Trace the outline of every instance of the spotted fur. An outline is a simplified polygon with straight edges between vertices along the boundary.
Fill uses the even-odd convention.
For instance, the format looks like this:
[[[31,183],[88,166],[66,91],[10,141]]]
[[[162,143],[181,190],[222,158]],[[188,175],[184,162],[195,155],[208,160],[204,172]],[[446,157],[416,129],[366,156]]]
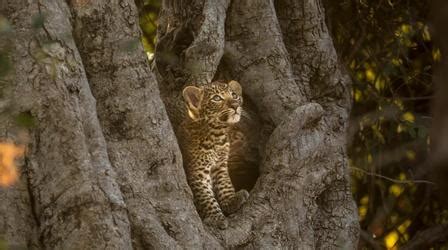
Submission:
[[[196,207],[205,223],[223,229],[227,227],[228,223],[224,214],[230,214],[238,210],[247,199],[249,194],[245,189],[236,192],[229,176],[228,170],[229,148],[229,133],[232,126],[240,120],[242,109],[242,92],[240,84],[234,80],[228,83],[216,81],[200,87],[188,86],[183,90],[183,95],[186,105],[188,114],[180,126],[180,143],[184,159],[185,168],[189,184],[192,190]]]

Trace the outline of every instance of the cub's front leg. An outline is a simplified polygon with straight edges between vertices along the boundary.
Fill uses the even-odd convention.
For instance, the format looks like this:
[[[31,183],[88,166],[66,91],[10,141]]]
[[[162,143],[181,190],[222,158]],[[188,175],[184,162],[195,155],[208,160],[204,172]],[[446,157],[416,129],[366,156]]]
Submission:
[[[236,192],[232,183],[228,172],[227,161],[224,161],[212,170],[212,177],[214,189],[218,200],[220,205],[222,209],[227,215],[231,214],[235,212],[248,200],[249,194],[246,190],[243,189]]]
[[[210,173],[211,169],[211,162],[206,161],[202,160],[196,160],[198,161],[193,161],[191,165],[188,170],[188,180],[194,196],[194,202],[205,224],[222,229],[228,228],[228,222],[221,209],[214,195]]]

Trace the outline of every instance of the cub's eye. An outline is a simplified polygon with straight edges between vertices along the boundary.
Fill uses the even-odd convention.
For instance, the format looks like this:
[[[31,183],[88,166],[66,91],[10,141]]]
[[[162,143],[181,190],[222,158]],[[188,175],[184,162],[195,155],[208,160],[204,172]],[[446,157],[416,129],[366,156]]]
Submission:
[[[213,101],[220,101],[223,99],[218,95],[214,95],[212,98]]]
[[[234,99],[238,99],[238,95],[236,93],[232,92],[232,96]]]

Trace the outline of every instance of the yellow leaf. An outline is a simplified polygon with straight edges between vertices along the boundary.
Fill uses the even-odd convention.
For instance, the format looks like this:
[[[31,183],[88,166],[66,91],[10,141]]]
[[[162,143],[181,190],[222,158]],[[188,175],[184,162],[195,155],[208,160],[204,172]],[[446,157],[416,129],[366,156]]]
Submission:
[[[365,217],[367,213],[367,207],[365,206],[360,206],[358,210],[358,215],[359,213],[360,220],[363,220]]]
[[[366,194],[365,196],[361,198],[360,203],[360,204],[365,205],[367,205],[369,200],[369,198]]]
[[[408,33],[410,33],[412,29],[412,27],[408,24],[403,24],[401,27],[401,32],[405,34]]]
[[[411,112],[407,112],[403,114],[402,117],[403,120],[412,123],[415,121],[415,117]]]
[[[400,66],[402,64],[402,60],[399,58],[393,58],[392,60],[392,64],[396,66]]]
[[[399,99],[395,99],[394,102],[395,105],[401,110],[405,109],[404,108],[403,101]]]
[[[363,80],[364,78],[364,74],[361,72],[357,72],[356,74],[356,78],[359,80]]]
[[[375,83],[375,87],[377,90],[381,90],[384,89],[385,85],[385,81],[379,77],[379,78],[376,79]]]
[[[438,48],[434,48],[436,49],[433,49],[432,54],[433,59],[435,62],[439,62],[441,59],[441,55],[442,57],[440,50]]]
[[[397,131],[396,129],[397,133],[400,133],[404,131],[404,129],[400,123],[397,127]]]
[[[371,154],[368,154],[367,158],[367,162],[370,164],[371,162],[372,164],[373,158]]]
[[[408,179],[406,178],[406,174],[402,173],[400,173],[398,179],[403,181],[404,180]]]
[[[384,242],[388,250],[389,249],[393,249],[393,248],[398,240],[398,233],[395,231],[394,231],[390,233],[384,238]]]
[[[360,90],[356,89],[354,91],[354,98],[355,102],[359,102],[362,98],[362,92]]]
[[[404,188],[396,184],[394,184],[389,187],[389,192],[392,194],[397,197],[404,191]]]
[[[409,226],[410,226],[411,222],[410,220],[406,220],[398,227],[398,231],[402,234],[404,234]]]
[[[415,160],[416,156],[415,152],[411,150],[407,150],[406,153],[406,157],[410,160]]]
[[[428,26],[425,25],[422,31],[422,36],[424,41],[430,41],[431,39],[431,37]]]
[[[367,69],[365,73],[366,75],[366,79],[371,82],[373,82],[375,80],[376,76],[376,75],[373,70],[369,68],[370,69]]]

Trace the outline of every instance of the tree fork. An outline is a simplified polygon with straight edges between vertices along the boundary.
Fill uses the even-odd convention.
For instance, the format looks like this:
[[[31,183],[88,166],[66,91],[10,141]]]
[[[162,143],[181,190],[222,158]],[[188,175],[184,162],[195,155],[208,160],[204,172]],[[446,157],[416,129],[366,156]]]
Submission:
[[[345,142],[345,132],[350,106],[349,95],[350,83],[340,70],[336,54],[324,22],[324,12],[319,1],[270,1],[266,0],[230,1],[204,0],[183,1],[165,0],[160,14],[154,73],[149,70],[147,58],[139,42],[140,35],[135,4],[131,0],[97,1],[34,1],[28,5],[10,0],[1,4],[0,8],[14,27],[14,68],[12,90],[16,112],[29,112],[37,122],[30,130],[31,137],[20,181],[14,187],[0,190],[0,217],[4,222],[0,227],[0,232],[10,244],[34,249],[47,248],[114,248],[125,249],[232,248],[300,248],[356,247],[359,229],[355,207],[350,193]],[[184,108],[179,94],[185,84],[202,84],[220,76],[239,81],[260,117],[266,138],[260,138],[260,176],[246,205],[230,219],[230,227],[222,231],[203,226],[193,204],[191,192],[186,182],[181,156],[174,133]],[[317,33],[312,29],[295,30],[294,17],[307,27],[320,28]],[[0,129],[2,135],[11,135],[11,126],[3,122]],[[33,16],[43,20],[34,30],[30,24]],[[311,47],[301,50],[294,47],[296,41]],[[302,7],[314,18],[301,17]]]

